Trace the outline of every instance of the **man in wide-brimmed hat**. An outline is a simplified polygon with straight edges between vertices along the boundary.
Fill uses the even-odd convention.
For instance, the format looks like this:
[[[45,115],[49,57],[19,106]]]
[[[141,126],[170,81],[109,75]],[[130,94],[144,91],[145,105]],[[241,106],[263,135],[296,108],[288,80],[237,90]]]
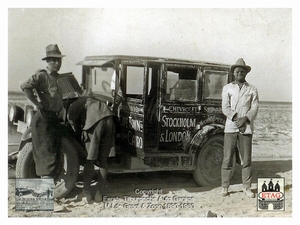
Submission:
[[[230,179],[233,172],[233,159],[236,151],[236,147],[238,148],[242,166],[242,172],[243,192],[249,197],[253,198],[254,194],[251,190],[251,183],[252,171],[251,167],[252,155],[252,137],[254,128],[253,123],[257,115],[259,102],[257,89],[246,81],[247,74],[251,71],[251,67],[246,64],[244,60],[241,57],[230,69],[236,79],[223,87],[222,96],[222,111],[227,118],[225,126],[224,145],[224,155],[222,167],[222,188],[221,195],[225,196],[229,195],[228,189],[230,185]]]
[[[57,152],[60,147],[60,138],[58,113],[60,112],[63,106],[62,97],[62,93],[58,85],[58,71],[60,70],[62,63],[62,57],[64,57],[56,44],[51,44],[46,47],[46,57],[42,58],[48,63],[46,69],[40,69],[33,75],[23,83],[21,84],[21,88],[24,92],[27,98],[38,108],[38,112],[34,116],[31,123],[32,132],[33,156],[36,166],[36,174],[43,178],[53,178],[56,167]],[[38,96],[38,100],[34,93],[34,89]]]

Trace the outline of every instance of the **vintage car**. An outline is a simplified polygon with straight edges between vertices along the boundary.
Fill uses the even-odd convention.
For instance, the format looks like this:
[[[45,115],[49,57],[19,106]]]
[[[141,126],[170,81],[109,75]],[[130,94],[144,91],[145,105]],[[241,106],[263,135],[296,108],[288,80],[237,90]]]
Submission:
[[[19,197],[31,194],[33,193],[33,190],[26,188],[16,188],[16,193],[15,191],[16,196],[20,196]]]
[[[73,133],[68,120],[69,115],[77,112],[71,106],[77,99],[92,97],[106,102],[116,115],[115,123],[116,127],[116,156],[109,159],[109,173],[123,173],[161,171],[192,171],[196,183],[203,186],[210,185],[220,185],[223,141],[225,118],[221,110],[221,94],[223,86],[232,81],[233,77],[229,70],[230,66],[225,64],[197,61],[160,58],[156,57],[112,55],[113,56],[89,56],[77,64],[82,66],[82,83],[80,87],[71,73],[62,75],[59,82],[64,92],[64,109],[60,115],[62,123],[66,128],[66,135],[62,137],[61,158],[57,175],[55,193],[56,198],[65,196],[73,187],[77,179],[79,165],[84,163],[85,151],[80,139]],[[22,178],[35,177],[35,169],[32,152],[31,132],[27,122],[18,121],[19,131],[23,133],[16,166],[16,176]]]

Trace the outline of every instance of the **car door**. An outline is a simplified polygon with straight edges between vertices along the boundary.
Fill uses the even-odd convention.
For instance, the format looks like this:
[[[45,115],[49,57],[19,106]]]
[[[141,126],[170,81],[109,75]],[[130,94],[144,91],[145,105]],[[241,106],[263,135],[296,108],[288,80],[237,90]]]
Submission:
[[[159,109],[159,147],[160,151],[172,151],[183,152],[185,141],[188,141],[191,135],[191,131],[195,128],[200,119],[199,115],[201,110],[200,101],[201,94],[200,87],[201,70],[200,66],[194,65],[172,64],[165,64],[161,78],[161,92],[162,96]]]
[[[124,95],[124,100],[121,105],[120,112],[121,139],[121,147],[127,152],[140,158],[143,158],[145,154],[144,152],[145,140],[144,128],[145,120],[144,116],[145,114],[145,102],[144,91],[146,88],[145,79],[146,81],[146,68],[143,63],[140,63],[128,61],[122,61],[121,83],[121,87],[123,91]]]

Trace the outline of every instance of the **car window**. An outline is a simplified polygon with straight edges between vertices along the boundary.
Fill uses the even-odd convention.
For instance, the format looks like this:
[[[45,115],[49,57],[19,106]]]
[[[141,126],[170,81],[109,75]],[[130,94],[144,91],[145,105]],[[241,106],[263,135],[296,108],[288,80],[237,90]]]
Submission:
[[[198,88],[197,73],[197,69],[186,68],[168,67],[167,74],[166,98],[167,101],[177,101],[188,102],[193,101],[193,102],[198,100]]]
[[[127,76],[126,85],[127,89],[126,90],[126,94],[127,96],[138,95],[142,96],[143,92],[143,81],[144,67],[132,66],[127,66],[126,68],[126,72]]]
[[[206,99],[222,99],[222,92],[223,86],[227,85],[228,73],[224,71],[217,71],[207,70],[205,71],[204,72],[204,91],[203,98]]]

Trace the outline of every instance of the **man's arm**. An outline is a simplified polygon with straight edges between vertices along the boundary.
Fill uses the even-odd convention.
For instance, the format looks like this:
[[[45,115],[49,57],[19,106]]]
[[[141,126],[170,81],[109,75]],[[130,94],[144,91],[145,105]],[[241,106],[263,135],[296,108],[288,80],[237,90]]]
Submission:
[[[37,100],[36,95],[35,97],[34,91],[40,82],[41,81],[43,72],[47,72],[44,70],[38,70],[37,72],[20,85],[21,90],[25,93],[25,95],[29,101],[30,101],[36,106],[40,109],[44,109],[45,108],[43,104]]]
[[[249,111],[248,111],[246,115],[249,120],[249,121],[253,121],[256,117],[258,113],[259,103],[259,101],[258,92],[256,88],[255,87],[253,93],[252,98],[251,107]]]
[[[229,92],[228,88],[229,88],[228,86],[224,86],[222,92],[222,111],[225,116],[231,120],[234,121],[237,119],[237,115],[236,111],[235,111],[231,109],[230,98]]]
[[[37,100],[36,96],[34,94],[33,89],[30,89],[27,88],[23,89],[23,90],[25,94],[28,99],[29,100],[40,109],[43,110],[44,108],[43,104]]]
[[[258,112],[259,102],[258,97],[258,93],[256,88],[254,88],[254,91],[252,96],[251,107],[250,109],[244,117],[241,117],[237,119],[236,123],[238,127],[240,127],[244,125],[246,123],[250,123],[250,121],[253,121],[256,117]]]

